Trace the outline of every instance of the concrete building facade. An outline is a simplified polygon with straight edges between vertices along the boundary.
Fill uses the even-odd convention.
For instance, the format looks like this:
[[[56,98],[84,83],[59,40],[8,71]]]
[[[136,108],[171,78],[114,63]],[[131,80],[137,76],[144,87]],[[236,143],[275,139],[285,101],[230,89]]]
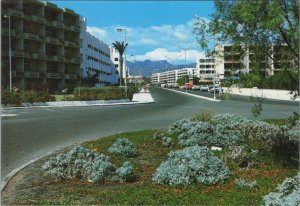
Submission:
[[[114,47],[110,46],[110,49],[111,59],[114,65],[114,66],[118,71],[120,74],[120,63],[119,54],[118,52]],[[124,79],[125,81],[126,73],[127,71],[127,78],[130,75],[129,70],[129,68],[125,65],[125,60],[124,56],[123,59],[123,72],[122,76]],[[126,66],[126,70],[125,67],[125,66]]]
[[[86,31],[87,23],[86,19],[80,18],[81,29],[80,36],[80,53],[82,61],[80,66],[81,68],[81,77],[85,78],[90,75],[99,74],[98,80],[100,81],[95,86],[103,86],[116,85],[118,82],[119,74],[117,69],[114,65],[110,57],[110,50],[109,46],[92,35]]]
[[[151,83],[154,84],[173,84],[177,82],[177,80],[187,75],[191,78],[194,76],[196,76],[198,77],[196,68],[184,68],[182,69],[172,70],[159,73],[156,73],[152,74],[151,79]]]
[[[12,85],[21,89],[35,89],[48,88],[51,92],[60,91],[65,88],[68,84],[74,84],[78,83],[80,74],[80,49],[79,40],[80,34],[79,15],[72,10],[59,8],[54,4],[47,2],[43,3],[35,0],[20,0],[16,1],[2,0],[1,13],[2,23],[1,28],[2,54],[1,58],[2,82],[2,87],[7,87],[10,83],[10,68],[11,66]],[[9,51],[11,47],[11,56]]]

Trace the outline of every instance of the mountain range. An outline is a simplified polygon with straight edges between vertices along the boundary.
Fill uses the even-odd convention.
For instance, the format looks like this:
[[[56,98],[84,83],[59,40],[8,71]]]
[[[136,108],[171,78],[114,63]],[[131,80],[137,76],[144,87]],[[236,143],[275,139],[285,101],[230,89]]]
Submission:
[[[136,61],[134,62],[126,61],[126,64],[129,69],[130,76],[131,75],[141,75],[147,77],[151,77],[152,74],[155,73],[161,72],[178,69],[183,68],[186,66],[184,65],[175,65],[171,64],[165,60],[157,61],[146,60],[144,61]],[[195,63],[193,64],[187,64],[187,67],[194,67],[196,66]]]

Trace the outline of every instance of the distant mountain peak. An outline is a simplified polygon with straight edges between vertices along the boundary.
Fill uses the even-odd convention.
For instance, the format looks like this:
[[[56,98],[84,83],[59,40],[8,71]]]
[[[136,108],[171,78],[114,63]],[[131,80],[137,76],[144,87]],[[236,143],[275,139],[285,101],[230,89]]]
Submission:
[[[167,60],[162,60],[154,61],[147,59],[148,60],[131,62],[130,61],[126,61],[126,64],[129,68],[129,73],[132,75],[137,75],[142,74],[143,76],[150,77],[153,73],[157,73],[166,71],[171,70],[182,68],[185,66],[183,65],[174,65],[170,64]],[[190,64],[186,66],[189,67],[195,67],[195,64]]]

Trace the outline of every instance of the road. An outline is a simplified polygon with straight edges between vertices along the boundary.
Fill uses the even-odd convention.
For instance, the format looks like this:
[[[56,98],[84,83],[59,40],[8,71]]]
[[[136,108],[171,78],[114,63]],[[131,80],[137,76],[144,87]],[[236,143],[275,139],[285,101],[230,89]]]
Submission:
[[[231,112],[243,115],[247,117],[252,117],[251,109],[255,102],[240,100],[228,100],[220,102],[212,102],[159,88],[149,89],[156,103],[151,104],[106,106],[76,107],[14,109],[2,111],[2,115],[1,126],[2,126],[1,133],[2,138],[1,147],[1,179],[7,176],[13,169],[17,168],[31,160],[45,155],[58,149],[85,141],[127,131],[134,131],[148,129],[166,128],[172,123],[180,119],[190,117],[194,114],[207,110],[219,113]],[[271,101],[263,104],[263,110],[260,118],[280,118],[289,116],[294,111],[298,111],[298,104],[292,103]]]

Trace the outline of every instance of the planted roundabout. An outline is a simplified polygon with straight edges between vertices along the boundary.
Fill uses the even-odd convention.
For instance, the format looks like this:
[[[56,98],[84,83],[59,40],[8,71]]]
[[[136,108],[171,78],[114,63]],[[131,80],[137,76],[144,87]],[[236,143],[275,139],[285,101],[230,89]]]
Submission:
[[[180,120],[172,124],[168,129],[139,131],[118,134],[97,140],[83,143],[63,150],[43,158],[20,171],[8,184],[2,193],[2,204],[22,205],[62,205],[66,204],[79,205],[185,205],[300,205],[300,175],[298,171],[299,157],[299,120],[292,117],[278,121],[270,120],[266,121],[250,120],[234,114],[223,114],[215,115],[203,112],[188,119]]]

